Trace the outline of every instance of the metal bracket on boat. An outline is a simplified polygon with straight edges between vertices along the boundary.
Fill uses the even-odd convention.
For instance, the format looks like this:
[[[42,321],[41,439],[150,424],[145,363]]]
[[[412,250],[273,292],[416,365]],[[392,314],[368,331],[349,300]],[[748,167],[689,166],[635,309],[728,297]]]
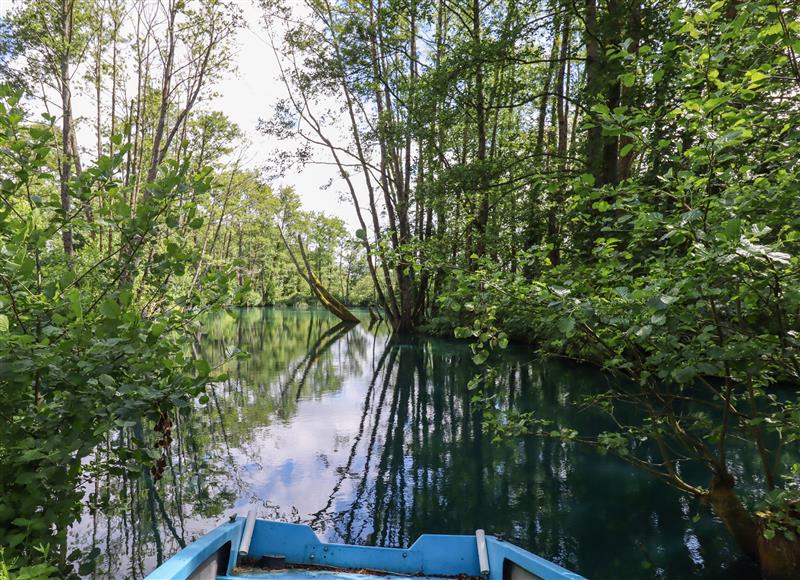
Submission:
[[[250,509],[247,514],[245,525],[239,548],[239,556],[245,556],[249,553],[250,545],[254,529],[256,514],[256,509]]]
[[[475,533],[476,538],[480,572],[485,577],[489,577],[490,571],[488,553],[486,543],[485,533],[483,529],[478,529]]]

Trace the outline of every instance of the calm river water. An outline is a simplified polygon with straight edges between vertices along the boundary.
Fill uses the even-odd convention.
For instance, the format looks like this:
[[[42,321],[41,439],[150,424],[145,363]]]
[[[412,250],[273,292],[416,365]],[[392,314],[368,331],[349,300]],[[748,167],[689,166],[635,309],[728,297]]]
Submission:
[[[208,401],[176,420],[176,432],[165,477],[155,483],[147,473],[136,479],[105,475],[87,485],[87,496],[100,507],[86,515],[71,530],[72,545],[99,548],[106,556],[94,577],[141,578],[185,544],[235,514],[256,506],[260,516],[309,523],[324,540],[405,547],[423,533],[470,533],[481,527],[595,580],[649,578],[689,579],[752,578],[753,570],[738,558],[724,531],[704,508],[622,462],[576,446],[531,437],[504,444],[493,444],[472,409],[466,384],[475,371],[465,343],[435,339],[395,340],[385,328],[343,327],[325,311],[252,308],[210,319],[194,347],[218,362],[237,347],[251,352],[251,358],[228,363],[230,380],[216,386]],[[532,358],[526,349],[511,347],[503,354],[498,389],[501,402],[551,418],[563,425],[590,428],[601,425],[602,418],[574,407],[578,395],[606,386],[608,378],[594,369]]]

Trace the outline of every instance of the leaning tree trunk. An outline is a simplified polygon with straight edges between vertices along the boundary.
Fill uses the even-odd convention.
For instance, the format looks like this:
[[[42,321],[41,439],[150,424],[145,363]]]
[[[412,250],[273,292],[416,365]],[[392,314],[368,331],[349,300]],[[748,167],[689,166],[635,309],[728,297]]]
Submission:
[[[311,291],[324,307],[343,321],[358,324],[360,320],[325,288],[314,273],[309,262],[300,235],[296,236],[302,258],[305,268],[301,266],[284,235],[282,228],[279,228],[279,232],[287,251],[297,270],[299,275],[303,278],[308,285]]]
[[[307,256],[300,236],[298,234],[297,239],[300,251],[306,270],[307,277],[306,279],[319,300],[326,308],[342,320],[346,322],[359,323],[360,321],[352,312],[330,293],[326,287],[321,282],[313,271]]]

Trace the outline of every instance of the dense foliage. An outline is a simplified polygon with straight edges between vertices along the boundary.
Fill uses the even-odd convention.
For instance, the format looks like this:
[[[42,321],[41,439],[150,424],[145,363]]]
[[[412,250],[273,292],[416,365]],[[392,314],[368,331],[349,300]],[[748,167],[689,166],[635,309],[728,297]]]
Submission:
[[[17,95],[4,85],[0,89],[0,138],[2,185],[0,216],[0,277],[4,290],[0,300],[0,382],[3,386],[2,425],[0,429],[0,538],[12,565],[36,559],[37,550],[51,555],[48,561],[60,563],[63,574],[69,567],[65,552],[67,527],[82,510],[82,482],[88,457],[100,458],[109,470],[151,468],[157,473],[169,432],[170,414],[202,393],[210,372],[208,364],[184,348],[186,337],[193,334],[199,313],[227,299],[229,280],[225,274],[209,273],[202,279],[202,292],[171,292],[171,279],[184,273],[186,262],[193,259],[186,246],[175,241],[181,215],[192,221],[196,208],[177,205],[178,197],[208,189],[209,174],[188,178],[186,165],[163,162],[157,180],[149,184],[149,196],[131,214],[124,198],[129,191],[114,177],[126,148],[113,157],[103,157],[68,183],[71,196],[79,204],[71,214],[63,214],[51,169],[56,153],[51,145],[52,125],[27,123]],[[159,441],[140,437],[133,446],[118,447],[108,437],[110,432],[143,424],[161,431]],[[113,251],[103,251],[94,243],[108,226],[114,227],[121,242]],[[106,206],[96,209],[92,222],[87,221],[82,206],[101,195]],[[72,231],[75,252],[68,258],[60,246],[65,227]],[[82,570],[91,569],[92,554],[81,562]],[[78,553],[69,557],[69,563],[83,556]]]
[[[272,133],[327,142],[356,203],[368,204],[362,239],[366,252],[386,259],[371,269],[383,303],[398,332],[417,327],[474,339],[475,362],[489,366],[472,384],[500,438],[531,431],[586,444],[621,457],[710,505],[744,551],[761,562],[765,576],[792,577],[800,570],[800,536],[797,387],[800,382],[800,204],[800,98],[800,24],[797,4],[776,2],[540,2],[471,3],[313,0],[306,3],[311,19],[289,19],[289,7],[264,2],[278,35],[289,99],[277,109]],[[617,428],[591,434],[504,411],[495,398],[491,353],[513,338],[530,341],[544,352],[592,362],[632,379],[629,389],[613,389],[579,403],[605,409]],[[758,455],[763,469],[750,479],[737,469],[741,452]]]

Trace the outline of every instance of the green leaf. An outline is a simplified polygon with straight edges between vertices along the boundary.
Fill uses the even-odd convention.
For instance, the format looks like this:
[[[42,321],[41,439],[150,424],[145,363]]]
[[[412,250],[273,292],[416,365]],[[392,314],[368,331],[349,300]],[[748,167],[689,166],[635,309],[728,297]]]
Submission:
[[[573,333],[575,326],[575,320],[570,317],[559,319],[558,326],[559,330],[564,334],[569,336]]]
[[[674,303],[678,299],[676,297],[665,295],[660,296],[655,296],[650,298],[647,302],[648,307],[658,311],[666,309],[670,304]]]
[[[662,313],[655,313],[651,318],[651,322],[653,325],[660,326],[666,323],[666,315]]]
[[[697,376],[697,369],[693,366],[690,365],[683,368],[678,368],[673,370],[671,374],[674,379],[680,383],[688,383],[694,380]]]
[[[486,362],[489,356],[489,352],[485,350],[481,350],[476,353],[472,358],[473,363],[477,365],[481,365]]]
[[[76,277],[75,272],[67,270],[61,277],[60,284],[61,288],[65,288],[72,284]]]
[[[626,73],[620,76],[622,83],[625,87],[631,87],[634,85],[636,77],[635,73]]]
[[[456,327],[454,330],[454,337],[460,339],[471,337],[473,335],[472,330],[466,327]]]
[[[200,376],[204,377],[208,376],[211,370],[209,363],[204,359],[196,359],[194,362],[194,366]]]
[[[628,143],[620,149],[619,156],[622,157],[626,157],[633,149],[635,145],[634,143]]]
[[[172,257],[176,256],[179,252],[180,251],[180,247],[176,243],[172,242],[167,242],[166,248],[167,250],[167,254]]]
[[[116,319],[120,317],[121,311],[119,305],[115,300],[111,299],[106,299],[101,303],[100,308],[100,312],[106,317],[110,319]]]
[[[116,386],[116,382],[113,377],[112,377],[107,374],[102,374],[98,376],[98,381],[103,385],[107,387],[112,387]]]
[[[740,240],[741,234],[741,220],[737,219],[733,219],[726,221],[723,225],[725,237],[728,241],[737,242]]]
[[[764,79],[768,78],[768,75],[758,70],[750,70],[745,73],[748,78],[750,82],[755,83]]]

